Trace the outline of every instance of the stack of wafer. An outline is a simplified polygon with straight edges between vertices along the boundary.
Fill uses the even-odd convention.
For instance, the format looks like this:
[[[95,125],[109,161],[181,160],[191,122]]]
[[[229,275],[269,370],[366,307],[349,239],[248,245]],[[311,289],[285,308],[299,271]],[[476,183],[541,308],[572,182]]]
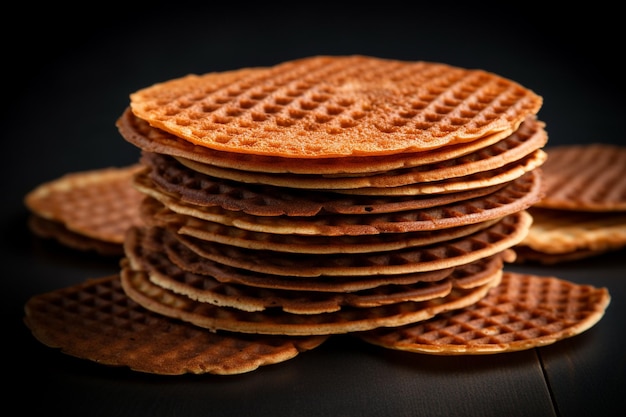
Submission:
[[[528,235],[515,249],[518,254],[516,261],[520,263],[531,263],[554,264],[585,259],[621,249],[626,247],[626,147],[605,143],[598,142],[587,144],[574,144],[549,147],[545,149],[549,157],[542,169],[544,189],[544,197],[529,209],[534,221]]]
[[[514,82],[483,70],[469,70],[438,63],[389,60],[363,56],[315,56],[266,67],[188,76],[154,85],[131,94],[130,105],[116,123],[123,138],[141,149],[142,170],[134,176],[134,186],[145,196],[139,208],[143,224],[128,228],[119,276],[37,298],[27,305],[27,323],[40,340],[74,355],[154,373],[240,373],[294,356],[298,352],[318,346],[329,335],[352,333],[385,347],[402,348],[373,333],[380,329],[398,329],[426,322],[442,314],[475,306],[503,281],[507,288],[524,288],[530,277],[502,272],[504,263],[515,260],[512,248],[524,239],[533,220],[526,210],[542,198],[540,167],[546,159],[544,123],[537,119],[542,97]],[[211,364],[201,364],[203,355],[191,358],[188,337],[179,356],[177,335],[162,349],[167,331],[159,330],[131,350],[125,345],[116,356],[98,349],[79,349],[47,317],[80,322],[74,313],[55,309],[59,298],[76,298],[84,292],[116,294],[105,298],[123,300],[142,321],[166,321],[171,328],[189,327],[195,336],[200,328],[214,337],[202,345],[213,344]],[[608,302],[608,293],[591,289],[592,296],[584,296],[586,313],[550,332],[553,341],[580,332],[599,320]],[[260,346],[289,344],[289,353],[281,356],[260,347],[249,359],[232,358],[230,346],[252,346],[257,339]],[[510,345],[510,350],[541,344],[530,333],[516,336],[528,342]],[[140,349],[158,352],[163,361],[137,360]],[[482,353],[490,350],[466,348],[464,353]],[[498,340],[498,351],[507,351],[506,344]],[[95,333],[93,322],[80,324]],[[438,351],[457,353],[458,346]]]

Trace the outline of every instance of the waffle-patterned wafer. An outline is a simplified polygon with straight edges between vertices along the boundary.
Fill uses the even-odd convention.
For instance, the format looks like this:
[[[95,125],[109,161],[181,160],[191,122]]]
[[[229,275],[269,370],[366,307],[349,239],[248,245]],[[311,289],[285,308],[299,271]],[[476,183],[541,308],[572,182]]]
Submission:
[[[389,329],[380,328],[359,335],[363,340],[386,348],[439,355],[482,354],[517,351],[548,345],[560,340],[578,335],[595,325],[603,316],[610,302],[610,296],[607,288],[598,288],[588,285],[581,285],[557,278],[510,272],[504,272],[501,284],[491,289],[486,296],[474,304],[461,309],[441,314],[431,319],[399,328]]]
[[[507,136],[506,132],[499,132],[470,142],[447,146],[440,149],[416,152],[406,152],[398,154],[377,156],[364,156],[366,155],[307,159],[304,165],[301,159],[288,158],[272,155],[261,155],[237,153],[220,151],[197,145],[164,131],[150,126],[148,122],[136,117],[128,107],[117,121],[116,124],[122,136],[130,143],[147,152],[186,158],[193,161],[223,167],[255,172],[330,175],[339,174],[347,175],[380,172],[436,163],[460,157],[496,143]]]
[[[453,193],[432,195],[380,197],[372,196],[345,195],[317,190],[302,190],[280,187],[257,185],[250,185],[213,178],[183,166],[175,159],[165,155],[143,152],[141,160],[149,169],[137,175],[148,178],[140,180],[141,184],[152,185],[166,194],[175,196],[182,201],[193,205],[206,206],[213,206],[217,205],[229,210],[242,211],[251,214],[266,216],[286,215],[291,216],[311,216],[323,213],[361,214],[387,213],[435,207],[479,197],[495,192],[507,184],[501,184]]]
[[[382,326],[399,326],[430,318],[439,313],[468,306],[485,296],[488,290],[499,283],[502,274],[499,270],[488,284],[470,289],[454,289],[446,297],[417,302],[406,302],[367,308],[347,307],[335,312],[316,314],[292,314],[277,310],[251,312],[199,302],[156,285],[150,281],[147,272],[133,269],[122,262],[121,280],[125,293],[139,304],[152,311],[173,318],[177,318],[214,331],[224,330],[236,332],[266,334],[300,336],[337,334],[369,330]]]
[[[252,271],[276,275],[310,277],[328,275],[332,276],[386,274],[401,274],[430,271],[461,265],[501,252],[519,243],[527,233],[532,221],[531,217],[525,210],[507,216],[490,227],[467,236],[426,246],[392,251],[357,254],[294,254],[279,252],[252,250],[205,241],[188,236],[168,232],[190,249],[202,257],[218,263]]]
[[[43,218],[60,223],[71,232],[91,238],[121,245],[128,227],[141,224],[139,206],[144,195],[133,187],[133,177],[142,167],[139,163],[124,167],[106,168],[66,174],[60,178],[41,184],[27,194],[24,200],[25,204],[30,211]],[[35,233],[41,229],[33,229]]]
[[[455,271],[453,267],[418,273],[387,275],[365,275],[349,276],[315,277],[311,279],[305,277],[283,276],[260,273],[244,269],[237,268],[203,258],[183,244],[170,233],[164,233],[164,229],[158,228],[149,228],[143,235],[141,245],[157,251],[161,251],[175,264],[180,268],[195,274],[208,275],[221,282],[238,284],[262,288],[304,291],[333,292],[344,292],[365,290],[378,287],[382,285],[408,285],[420,282],[434,282],[445,278]],[[502,267],[502,257],[498,254],[483,261],[483,269],[488,270]]]
[[[358,236],[385,233],[401,233],[444,229],[483,222],[499,218],[525,209],[541,198],[541,182],[538,172],[532,171],[525,176],[492,194],[442,206],[394,213],[384,213],[349,215],[322,215],[314,217],[284,217],[251,215],[241,211],[226,210],[220,207],[202,207],[183,202],[174,195],[169,195],[158,189],[144,176],[135,176],[135,186],[147,195],[157,200],[175,213],[251,231],[279,234],[320,235],[329,236],[353,235]],[[246,204],[247,200],[241,203]]]
[[[269,289],[221,282],[209,276],[196,274],[183,270],[169,260],[164,253],[139,244],[142,239],[140,228],[132,228],[125,244],[125,252],[132,269],[145,271],[153,283],[176,293],[185,295],[195,300],[220,306],[231,307],[246,311],[260,311],[272,308],[295,314],[316,314],[337,311],[345,306],[362,307],[370,307],[409,301],[421,301],[446,296],[452,290],[453,282],[447,278],[437,281],[423,282],[407,285],[383,285],[369,290],[346,292],[307,292],[277,289]]]
[[[243,171],[239,169],[223,168],[211,164],[201,163],[181,157],[176,158],[184,165],[195,171],[214,177],[246,183],[270,185],[295,188],[336,190],[368,188],[385,188],[403,186],[418,183],[447,180],[460,177],[467,177],[480,172],[490,171],[521,160],[544,146],[548,138],[542,123],[535,120],[527,120],[511,135],[501,141],[472,153],[433,164],[426,164],[411,168],[407,168],[363,175],[325,175],[313,174],[307,175],[283,173],[278,174]]]
[[[115,367],[128,367],[137,371],[154,374],[173,375],[189,373],[230,375],[250,372],[261,366],[279,363],[293,358],[300,353],[317,347],[326,340],[327,336],[296,337],[251,335],[223,332],[212,332],[147,310],[128,298],[121,287],[119,275],[92,279],[76,285],[37,295],[28,300],[25,306],[25,323],[40,342],[72,356]]]
[[[370,196],[418,196],[459,192],[501,185],[519,178],[528,172],[540,167],[548,157],[542,149],[537,150],[519,160],[486,172],[480,172],[461,177],[457,177],[429,182],[417,182],[406,185],[400,185],[386,186],[382,184],[378,186],[367,186],[371,179],[364,177],[346,180],[343,188],[331,188],[337,184],[336,179],[316,178],[311,178],[310,181],[298,180],[277,176],[275,181],[268,183],[272,185],[302,189],[333,191],[346,194]],[[252,174],[246,179],[236,171],[231,171],[234,175],[230,176],[229,180],[239,181],[247,179],[253,183],[257,181],[269,179]],[[194,163],[187,162],[192,170],[200,170],[204,168]],[[205,169],[205,174],[215,174],[216,169]],[[351,187],[354,185],[360,185],[360,187]],[[356,184],[361,180],[362,184]],[[346,185],[352,183],[350,187]]]
[[[512,263],[515,259],[515,252],[508,250],[489,257],[483,258],[461,266],[422,272],[390,275],[378,274],[374,275],[301,277],[266,274],[233,267],[209,260],[200,256],[177,240],[171,234],[163,233],[163,229],[157,228],[150,228],[143,236],[141,245],[166,254],[170,261],[182,269],[198,275],[208,275],[221,282],[240,284],[253,287],[305,291],[330,292],[346,292],[366,290],[385,285],[410,285],[419,282],[433,282],[449,277],[454,280],[454,285],[463,288],[470,288],[484,284],[494,271],[502,268],[504,261]]]
[[[348,194],[383,196],[419,195],[430,194],[442,194],[463,191],[470,189],[486,187],[502,184],[518,179],[525,174],[542,166],[547,157],[546,153],[541,149],[539,149],[518,161],[500,167],[487,172],[481,172],[467,176],[438,181],[422,183],[417,183],[404,186],[390,187],[366,187],[355,189],[343,189],[334,191]]]
[[[131,228],[125,243],[125,251],[129,264],[132,269],[145,271],[153,283],[176,293],[183,294],[197,301],[249,311],[259,311],[280,308],[287,312],[297,314],[316,314],[337,311],[344,306],[363,307],[371,307],[409,301],[424,301],[429,299],[443,297],[449,294],[456,282],[452,276],[448,275],[437,281],[421,281],[411,284],[383,284],[371,289],[345,292],[322,292],[263,288],[223,282],[211,276],[196,274],[180,268],[159,248],[152,249],[150,244],[145,245],[146,240],[150,241],[149,232],[138,228]],[[489,264],[480,264],[481,267],[464,270],[462,265],[458,267],[458,273],[450,275],[461,277],[462,288],[470,288],[485,284],[484,276],[489,270],[480,268]],[[489,282],[496,270],[488,278]],[[483,276],[474,278],[472,274]]]
[[[552,255],[576,254],[570,259],[579,259],[626,247],[626,212],[610,212],[601,214],[596,212],[587,212],[567,210],[546,209],[532,207],[529,211],[533,218],[533,223],[529,232],[519,246],[525,246],[536,252]],[[548,259],[559,259],[554,256]],[[568,257],[563,257],[563,260],[568,260]]]
[[[67,247],[82,251],[92,251],[103,256],[113,256],[118,257],[124,255],[123,245],[119,243],[108,242],[88,237],[84,235],[72,231],[66,228],[62,223],[46,219],[37,215],[32,214],[28,220],[29,229],[36,235],[42,238],[52,239]]]
[[[599,143],[577,145],[564,145],[546,148],[549,158],[542,167],[544,174],[545,197],[535,205],[539,207],[567,210],[604,212],[611,211],[626,211],[626,147],[615,145]]]
[[[427,150],[472,141],[500,132],[512,133],[527,116],[537,113],[543,101],[540,96],[514,82],[485,71],[464,69],[436,63],[389,60],[362,56],[319,56],[295,60],[270,67],[188,76],[154,85],[131,94],[131,108],[134,114],[152,125],[193,143],[213,149],[239,153],[307,158],[361,155],[378,155]]]
[[[606,250],[600,250],[596,251],[587,249],[578,249],[570,252],[556,253],[548,253],[535,250],[526,245],[519,244],[515,248],[516,257],[514,262],[519,263],[535,263],[547,265],[552,265],[584,259],[603,254],[607,252]]]
[[[151,198],[146,198],[140,207],[143,220],[146,225],[164,227],[173,230],[177,233],[194,237],[202,240],[220,243],[250,249],[269,250],[281,252],[319,254],[342,253],[355,253],[378,252],[395,250],[411,247],[422,246],[466,236],[488,227],[500,219],[489,220],[478,223],[437,230],[371,235],[352,236],[348,235],[332,236],[315,235],[311,236],[292,234],[287,235],[250,231],[212,222],[173,212],[156,200]]]
[[[583,259],[620,249],[626,246],[626,148],[621,146],[597,143],[578,145],[563,145],[546,149],[549,159],[542,167],[545,195],[529,210],[535,219],[527,236],[516,249],[519,254],[517,263],[526,263],[530,262],[552,264]]]

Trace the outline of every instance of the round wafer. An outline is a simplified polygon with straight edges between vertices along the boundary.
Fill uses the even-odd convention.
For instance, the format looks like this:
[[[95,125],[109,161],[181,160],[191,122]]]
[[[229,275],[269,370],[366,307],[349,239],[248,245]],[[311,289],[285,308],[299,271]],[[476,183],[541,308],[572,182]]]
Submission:
[[[474,304],[461,309],[441,314],[431,319],[399,328],[389,329],[380,328],[359,335],[364,341],[392,349],[439,355],[458,355],[489,354],[522,350],[549,345],[563,339],[578,335],[595,325],[603,316],[610,302],[608,289],[576,284],[559,278],[511,272],[504,272],[501,284],[491,289],[486,296]]]
[[[34,296],[25,303],[25,323],[39,341],[68,355],[110,366],[125,367],[141,372],[165,375],[178,375],[187,373],[229,375],[240,374],[252,371],[259,367],[283,362],[320,345],[326,340],[327,336],[292,337],[251,335],[223,332],[210,332],[196,326],[149,311],[127,297],[122,288],[118,274],[106,277],[88,280],[79,284]]]
[[[526,117],[537,113],[543,100],[531,91],[510,80],[482,70],[469,70],[438,63],[398,61],[356,55],[352,56],[319,56],[299,59],[264,68],[253,68],[200,75],[191,75],[153,85],[131,94],[130,106],[134,114],[152,125],[198,145],[229,152],[299,158],[312,158],[359,155],[379,155],[428,150],[471,141],[501,132],[512,133]]]

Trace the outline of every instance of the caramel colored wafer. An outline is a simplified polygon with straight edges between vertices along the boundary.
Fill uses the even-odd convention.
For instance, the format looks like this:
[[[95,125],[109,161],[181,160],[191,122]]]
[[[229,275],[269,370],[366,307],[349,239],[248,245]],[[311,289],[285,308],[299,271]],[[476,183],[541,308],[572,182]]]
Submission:
[[[158,189],[144,176],[135,176],[135,186],[145,194],[157,200],[175,213],[256,232],[287,234],[338,236],[343,235],[362,235],[386,233],[401,233],[443,229],[478,223],[499,218],[525,209],[541,198],[541,182],[538,172],[533,171],[494,193],[489,195],[442,206],[394,213],[383,213],[351,215],[329,215],[312,217],[294,217],[256,216],[240,211],[225,210],[220,207],[202,207],[180,201],[175,195],[169,195]],[[248,205],[247,200],[242,200],[241,204]]]
[[[177,318],[214,331],[222,330],[249,333],[299,336],[337,334],[369,330],[383,326],[399,326],[430,318],[439,313],[468,306],[483,298],[488,290],[499,283],[502,271],[498,271],[489,283],[469,290],[455,289],[446,297],[418,302],[406,302],[367,308],[347,307],[335,312],[316,314],[292,314],[277,310],[271,310],[256,312],[249,312],[227,307],[222,307],[196,301],[153,284],[145,271],[134,270],[127,265],[122,265],[121,280],[125,293],[139,304],[152,311],[173,318]]]
[[[542,167],[544,178],[545,196],[536,206],[546,208],[566,210],[608,212],[606,211],[626,211],[626,147],[599,143],[577,145],[564,145],[546,148],[548,159]]]
[[[499,285],[491,289],[486,296],[474,304],[461,309],[441,314],[431,319],[399,328],[389,329],[380,328],[359,335],[364,341],[391,349],[440,355],[456,355],[489,354],[524,350],[548,345],[560,340],[578,335],[595,325],[603,316],[610,302],[610,296],[607,288],[598,288],[588,285],[580,285],[554,277],[546,277],[510,272],[505,272]]]
[[[128,107],[117,121],[116,124],[122,136],[130,143],[147,152],[180,157],[201,163],[227,168],[256,172],[327,175],[344,174],[361,174],[409,168],[426,164],[432,164],[460,157],[494,144],[507,136],[507,132],[500,132],[470,142],[447,146],[441,149],[416,152],[406,152],[392,155],[372,156],[363,155],[308,159],[304,165],[301,158],[285,158],[281,156],[246,154],[220,151],[197,145],[164,131],[150,126],[148,122],[136,117]]]
[[[565,261],[581,259],[626,247],[626,212],[609,212],[601,214],[597,212],[587,212],[568,210],[545,209],[533,207],[528,211],[533,217],[533,223],[526,237],[518,246],[516,250],[526,247],[534,252],[525,251],[526,256],[521,256],[518,262],[529,261],[533,258],[544,263],[555,263],[560,260]],[[539,256],[539,254],[552,255],[544,257]]]
[[[309,175],[280,173],[276,174],[242,171],[243,170],[217,167],[212,164],[204,164],[180,157],[176,158],[184,165],[195,171],[214,177],[246,183],[270,185],[295,188],[337,190],[367,188],[387,188],[434,181],[448,180],[452,178],[467,177],[480,172],[491,171],[513,162],[521,160],[544,146],[547,140],[547,135],[543,128],[543,123],[535,121],[526,121],[510,136],[494,144],[473,153],[434,164],[426,164],[413,168],[408,168],[364,175],[332,176]]]
[[[52,239],[65,246],[74,249],[82,251],[92,251],[104,256],[114,256],[118,257],[124,255],[123,245],[119,243],[108,242],[88,237],[82,234],[74,232],[68,229],[60,222],[49,220],[33,214],[29,217],[28,222],[29,229],[36,235],[42,238]]]
[[[143,221],[146,225],[164,227],[173,230],[177,233],[194,237],[202,240],[215,242],[250,249],[269,250],[282,252],[318,254],[343,253],[360,253],[390,251],[410,247],[423,246],[469,235],[492,225],[500,219],[495,219],[473,224],[438,230],[373,235],[351,236],[346,235],[338,236],[306,236],[294,234],[287,235],[250,231],[175,213],[152,198],[146,198],[140,207]]]
[[[452,290],[453,282],[445,278],[438,281],[423,282],[407,285],[384,285],[368,290],[348,292],[308,292],[261,288],[221,282],[209,276],[196,274],[183,270],[173,263],[163,253],[139,244],[142,239],[140,228],[132,228],[125,244],[125,252],[132,269],[145,271],[153,283],[176,293],[185,295],[195,300],[220,306],[231,307],[246,311],[261,311],[272,308],[295,314],[316,314],[337,311],[345,306],[362,307],[371,307],[409,301],[422,301],[446,296]]]
[[[379,197],[373,196],[345,195],[317,190],[308,190],[258,185],[253,186],[214,178],[183,166],[176,159],[158,154],[142,152],[141,162],[150,168],[137,175],[148,178],[139,182],[143,184],[152,184],[159,190],[166,194],[175,196],[183,202],[200,206],[220,206],[228,210],[243,211],[247,213],[266,216],[286,215],[293,216],[311,216],[324,213],[361,214],[387,213],[428,208],[479,197],[495,192],[507,184],[502,184],[452,193],[435,195]]]
[[[59,223],[70,231],[90,238],[121,245],[126,231],[131,225],[141,225],[139,206],[144,195],[133,187],[133,177],[142,167],[139,163],[129,166],[117,168],[106,168],[66,174],[60,178],[41,184],[27,194],[24,201],[29,210],[42,218]],[[34,228],[35,233],[42,229]]]
[[[95,279],[91,279],[73,286],[34,296],[25,305],[25,323],[40,342],[72,356],[110,366],[125,367],[138,371],[152,374],[175,375],[188,373],[229,375],[250,372],[261,366],[279,363],[293,358],[302,352],[315,348],[326,340],[326,336],[297,337],[249,335],[224,332],[211,332],[184,322],[168,318],[145,309],[127,297],[121,287],[118,275]]]
[[[131,94],[131,108],[134,114],[157,128],[164,130],[195,144],[222,151],[262,155],[275,155],[296,158],[312,158],[359,155],[378,155],[420,151],[473,141],[500,132],[513,133],[527,116],[536,114],[543,100],[531,91],[514,82],[485,71],[464,69],[436,63],[389,60],[362,56],[317,56],[283,63],[276,66],[188,76],[153,85]]]
[[[200,256],[215,262],[252,271],[276,275],[310,277],[327,275],[332,276],[386,274],[390,275],[429,271],[461,265],[501,252],[519,243],[528,232],[532,219],[525,210],[505,217],[490,227],[464,237],[431,245],[388,252],[379,252],[359,254],[294,254],[279,252],[252,250],[205,241],[188,236],[167,232]]]

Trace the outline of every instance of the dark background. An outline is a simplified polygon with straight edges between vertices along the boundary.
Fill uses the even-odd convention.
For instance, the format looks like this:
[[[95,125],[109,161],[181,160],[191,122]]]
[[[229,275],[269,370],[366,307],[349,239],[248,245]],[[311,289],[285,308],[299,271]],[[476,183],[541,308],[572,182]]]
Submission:
[[[617,406],[624,408],[624,354],[608,344],[624,342],[622,318],[624,311],[624,284],[615,284],[615,276],[624,275],[623,251],[600,259],[601,264],[584,262],[556,271],[569,280],[612,286],[613,302],[595,337],[583,335],[574,342],[574,363],[578,354],[590,375],[583,379],[570,368],[558,369],[559,350],[542,350],[557,359],[553,368],[563,381],[564,393],[547,386],[536,387],[530,381],[541,373],[534,352],[473,358],[426,358],[381,351],[340,337],[306,356],[247,375],[228,378],[186,376],[176,379],[145,376],[80,361],[39,345],[21,323],[24,302],[32,295],[117,271],[117,262],[74,252],[33,237],[26,227],[27,212],[21,200],[33,187],[69,172],[135,163],[140,152],[120,137],[114,124],[129,102],[129,93],[155,83],[189,74],[271,65],[290,59],[321,54],[363,54],[387,58],[436,61],[469,68],[481,68],[512,79],[542,95],[545,103],[538,116],[546,123],[550,145],[597,142],[624,143],[625,109],[621,13],[600,2],[587,3],[583,8],[548,8],[548,2],[507,4],[486,2],[444,3],[426,6],[419,2],[404,5],[388,1],[371,4],[305,3],[203,5],[181,1],[146,3],[92,2],[73,6],[17,4],[3,19],[2,164],[2,265],[5,362],[12,362],[8,394],[26,394],[26,403],[16,402],[20,410],[83,415],[137,415],[299,415],[450,415],[452,409],[467,415],[515,415],[516,404],[530,404],[547,392],[565,400],[560,404],[562,415],[586,415],[595,410],[606,416]],[[468,384],[457,399],[441,387]],[[597,337],[607,344],[609,352],[596,352]],[[462,396],[474,393],[487,407],[476,407],[476,401]],[[601,381],[603,393],[592,392],[596,381]],[[606,374],[593,374],[597,368],[607,369]]]

